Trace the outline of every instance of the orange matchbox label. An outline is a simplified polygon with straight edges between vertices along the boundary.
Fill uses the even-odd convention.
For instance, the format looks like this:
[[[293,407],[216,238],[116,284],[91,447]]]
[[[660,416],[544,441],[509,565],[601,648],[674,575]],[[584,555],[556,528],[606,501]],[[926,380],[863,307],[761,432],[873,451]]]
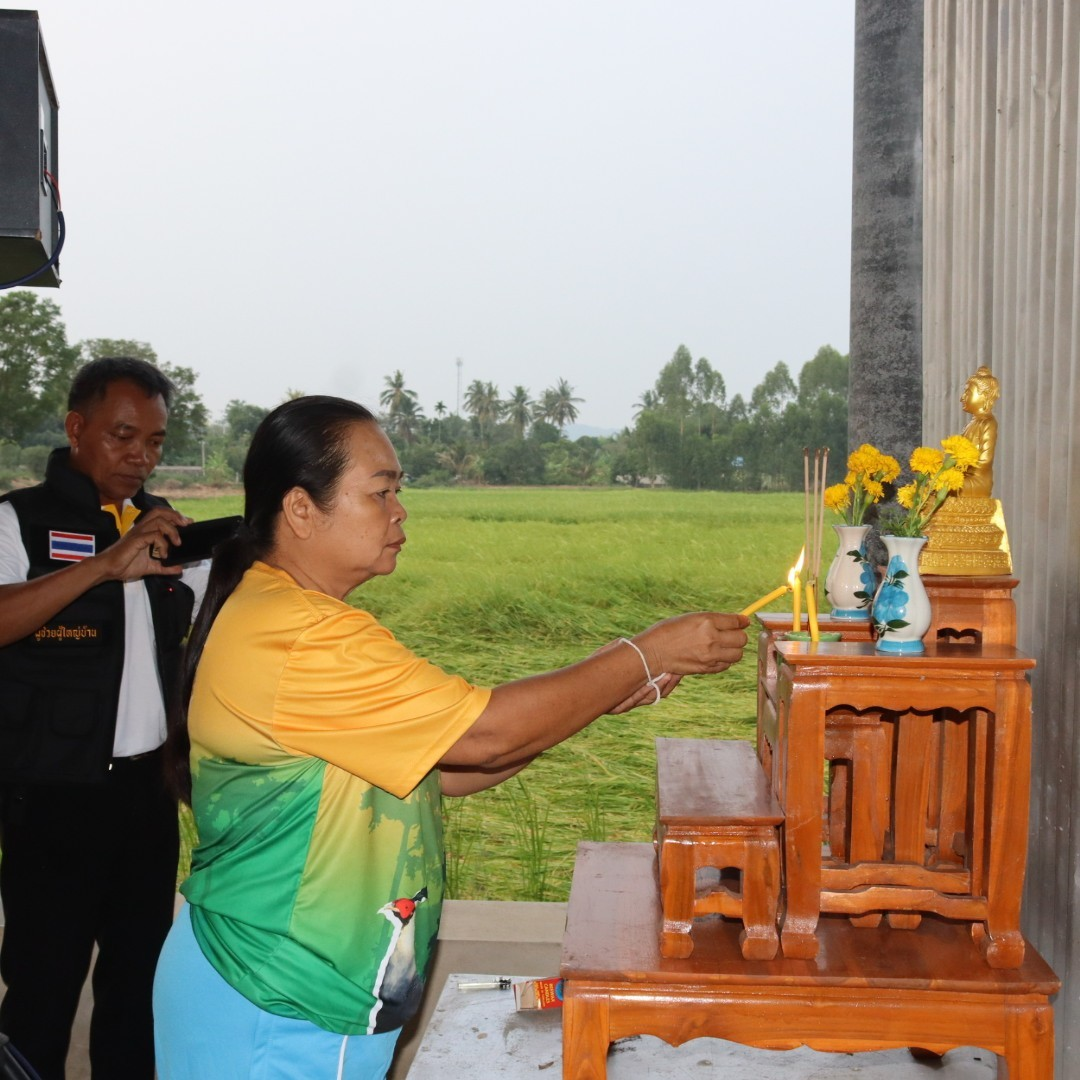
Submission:
[[[518,1010],[548,1009],[561,1007],[562,1003],[563,980],[557,976],[543,979],[530,980],[514,984],[515,1003]]]

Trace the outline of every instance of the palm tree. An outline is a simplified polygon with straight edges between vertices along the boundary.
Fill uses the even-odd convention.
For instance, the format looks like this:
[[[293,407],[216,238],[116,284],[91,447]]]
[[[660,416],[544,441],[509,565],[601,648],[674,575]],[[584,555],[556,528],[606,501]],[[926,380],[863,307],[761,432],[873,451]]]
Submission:
[[[441,441],[441,421],[448,411],[446,405],[440,400],[435,403],[434,410],[436,417],[436,436],[438,441]]]
[[[504,414],[513,426],[519,439],[524,439],[525,430],[532,420],[534,404],[529,397],[529,391],[522,386],[518,385],[514,389],[510,398],[503,403]]]
[[[416,429],[419,423],[423,418],[422,408],[416,403],[415,396],[409,397],[407,390],[400,400],[396,409],[390,416],[389,425],[391,432],[407,444],[411,444],[416,441],[417,436]]]
[[[459,482],[469,476],[474,470],[476,463],[476,455],[470,454],[465,444],[459,443],[438,453],[436,460],[454,475],[455,480]]]
[[[658,407],[659,403],[659,399],[657,393],[653,390],[647,390],[643,392],[640,402],[634,402],[635,416],[639,416],[643,412],[650,411]]]
[[[481,441],[485,439],[486,432],[501,416],[503,407],[499,397],[498,388],[490,382],[485,383],[479,380],[474,380],[467,389],[465,397],[465,408],[477,424]]]
[[[573,395],[574,389],[565,378],[560,378],[554,388],[549,388],[544,391],[541,408],[543,418],[561,430],[568,424],[573,423],[579,414],[575,404],[584,400]]]
[[[396,370],[392,376],[386,376],[384,380],[386,387],[379,397],[380,404],[386,409],[387,418],[392,419],[400,409],[402,401],[408,399],[415,405],[417,397],[416,392],[406,388],[404,376],[400,370]]]

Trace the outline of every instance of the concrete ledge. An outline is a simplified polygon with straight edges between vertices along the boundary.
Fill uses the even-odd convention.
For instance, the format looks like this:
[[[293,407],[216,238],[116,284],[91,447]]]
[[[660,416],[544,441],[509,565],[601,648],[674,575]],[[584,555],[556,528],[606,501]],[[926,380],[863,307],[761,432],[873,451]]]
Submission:
[[[440,941],[488,941],[548,943],[561,943],[565,928],[567,903],[448,900],[444,902],[440,934]]]
[[[472,972],[492,974],[553,975],[558,974],[567,907],[565,903],[448,900],[444,903],[439,939],[420,1012],[403,1031],[388,1080],[404,1080],[449,975],[453,972]]]

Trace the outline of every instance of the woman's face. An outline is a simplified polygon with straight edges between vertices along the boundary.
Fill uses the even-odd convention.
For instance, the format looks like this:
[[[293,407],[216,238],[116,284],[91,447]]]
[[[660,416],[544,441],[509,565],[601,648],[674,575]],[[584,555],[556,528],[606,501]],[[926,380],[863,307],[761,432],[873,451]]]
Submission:
[[[342,597],[354,587],[373,577],[392,573],[405,540],[403,524],[407,514],[399,499],[402,471],[392,444],[378,425],[371,421],[353,424],[348,435],[349,463],[342,475],[332,504],[327,513],[318,515],[312,539],[315,545],[312,554],[318,562],[329,593]]]

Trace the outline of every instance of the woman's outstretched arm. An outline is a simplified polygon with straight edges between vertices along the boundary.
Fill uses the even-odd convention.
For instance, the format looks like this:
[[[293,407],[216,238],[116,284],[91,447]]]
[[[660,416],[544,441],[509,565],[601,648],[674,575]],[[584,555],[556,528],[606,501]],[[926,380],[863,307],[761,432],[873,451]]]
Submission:
[[[496,687],[485,711],[440,760],[440,768],[477,769],[505,780],[538,754],[565,740],[605,713],[620,712],[672,689],[676,679],[660,681],[658,677],[722,672],[742,657],[746,642],[747,617],[703,611],[666,620],[632,638],[633,645],[618,642],[569,667],[518,680]],[[649,678],[658,680],[654,685],[646,685]]]

